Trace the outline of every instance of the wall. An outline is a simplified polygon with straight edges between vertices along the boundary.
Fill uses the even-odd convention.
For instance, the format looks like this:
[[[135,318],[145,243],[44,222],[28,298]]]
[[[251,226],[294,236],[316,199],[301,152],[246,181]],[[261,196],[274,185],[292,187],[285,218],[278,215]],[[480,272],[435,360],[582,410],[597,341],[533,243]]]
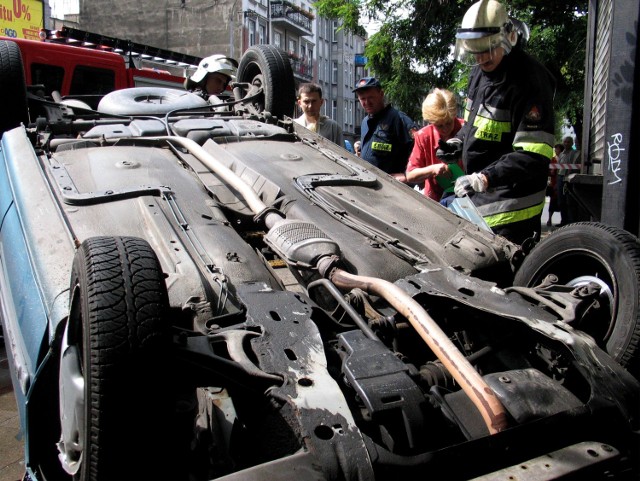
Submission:
[[[242,23],[242,0],[137,0],[133,2],[124,2],[120,0],[80,0],[80,29],[120,38],[125,38],[140,43],[202,57],[217,53],[238,57],[241,53]]]

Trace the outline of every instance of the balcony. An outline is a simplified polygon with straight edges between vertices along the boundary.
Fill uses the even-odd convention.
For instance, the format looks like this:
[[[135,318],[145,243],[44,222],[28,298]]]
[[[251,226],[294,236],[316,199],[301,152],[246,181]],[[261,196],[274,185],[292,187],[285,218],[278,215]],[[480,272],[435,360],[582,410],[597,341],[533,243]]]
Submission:
[[[313,80],[313,60],[311,59],[300,58],[299,56],[290,52],[286,55],[288,55],[292,68],[294,75],[298,78],[306,82],[309,82]]]
[[[300,7],[285,0],[272,0],[270,8],[271,20],[273,24],[276,24],[287,30],[292,31],[298,35],[303,36],[307,36],[312,35],[312,22],[314,15],[310,12],[304,10]]]

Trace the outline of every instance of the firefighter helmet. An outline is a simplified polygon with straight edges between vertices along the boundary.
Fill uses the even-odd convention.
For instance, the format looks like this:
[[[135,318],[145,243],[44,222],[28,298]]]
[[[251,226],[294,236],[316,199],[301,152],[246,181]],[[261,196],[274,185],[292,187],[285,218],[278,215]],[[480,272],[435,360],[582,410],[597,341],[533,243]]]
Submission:
[[[191,81],[198,84],[204,80],[209,73],[220,73],[227,76],[230,80],[234,80],[237,70],[238,64],[236,60],[219,54],[217,54],[205,58],[200,62],[196,71],[190,78]]]
[[[516,45],[518,36],[503,4],[495,0],[480,0],[471,6],[464,15],[461,26],[457,31],[455,57],[464,63],[475,64],[475,54],[488,52],[492,54],[498,48],[503,47],[505,55],[509,53],[512,47]]]

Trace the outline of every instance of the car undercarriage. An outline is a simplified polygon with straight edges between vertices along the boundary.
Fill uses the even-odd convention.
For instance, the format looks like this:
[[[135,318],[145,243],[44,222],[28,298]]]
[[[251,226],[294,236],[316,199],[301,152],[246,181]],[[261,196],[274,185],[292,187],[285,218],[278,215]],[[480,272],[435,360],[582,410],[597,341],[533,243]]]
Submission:
[[[43,114],[32,124],[3,133],[1,190],[12,193],[2,229],[2,316],[17,388],[25,403],[28,474],[34,479],[302,479],[306,480],[505,479],[527,470],[532,479],[633,479],[637,474],[639,383],[589,335],[571,326],[602,308],[602,293],[597,284],[560,285],[551,274],[535,286],[514,285],[513,274],[526,254],[520,247],[481,229],[286,118],[246,110],[206,105],[188,96],[178,109],[162,105],[162,113],[111,113],[110,97],[98,112],[42,101],[37,106]],[[36,294],[42,310],[27,310],[20,300]]]

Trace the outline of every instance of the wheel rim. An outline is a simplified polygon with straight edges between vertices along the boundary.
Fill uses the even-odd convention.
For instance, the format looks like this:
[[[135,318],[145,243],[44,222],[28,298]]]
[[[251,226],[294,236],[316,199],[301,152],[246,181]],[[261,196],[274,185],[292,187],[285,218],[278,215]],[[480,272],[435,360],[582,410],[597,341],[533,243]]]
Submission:
[[[615,325],[614,321],[617,311],[618,287],[614,276],[603,259],[593,252],[584,250],[576,250],[557,255],[541,266],[531,285],[539,285],[548,274],[555,274],[558,278],[558,283],[574,287],[582,286],[592,282],[600,287],[599,299],[600,307],[586,314],[579,322],[572,324],[574,328],[580,329],[593,337],[599,345],[605,347],[611,336]]]
[[[82,367],[83,363],[82,348],[75,343],[73,338],[82,340],[82,336],[70,336],[71,325],[82,325],[75,322],[76,316],[71,315],[63,336],[61,347],[61,353],[59,383],[60,416],[61,428],[61,438],[58,444],[59,455],[58,456],[64,470],[71,475],[78,474],[83,459],[85,432],[85,380]],[[72,313],[77,311],[76,309],[72,309]]]

